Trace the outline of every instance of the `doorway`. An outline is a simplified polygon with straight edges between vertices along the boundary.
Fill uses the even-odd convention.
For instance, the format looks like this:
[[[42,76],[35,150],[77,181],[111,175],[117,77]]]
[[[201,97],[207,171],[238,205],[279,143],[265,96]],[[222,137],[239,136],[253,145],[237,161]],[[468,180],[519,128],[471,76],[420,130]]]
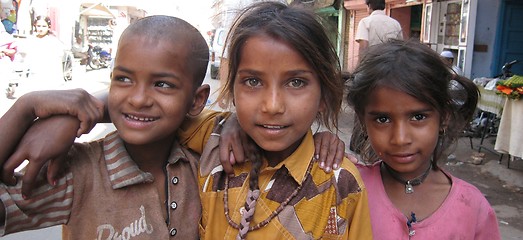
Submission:
[[[498,55],[495,59],[493,66],[492,72],[499,73],[503,65],[514,60],[519,60],[519,63],[514,65],[511,70],[514,74],[523,75],[523,44],[520,44],[523,37],[523,14],[523,2],[516,0],[506,0],[501,8],[501,12],[498,29],[498,36],[500,36],[497,40]]]
[[[402,28],[403,34],[404,39],[414,39],[421,42],[421,34],[422,12],[423,9],[421,4],[417,5],[413,5],[403,7],[393,8],[390,11],[390,16],[395,19],[399,22]]]

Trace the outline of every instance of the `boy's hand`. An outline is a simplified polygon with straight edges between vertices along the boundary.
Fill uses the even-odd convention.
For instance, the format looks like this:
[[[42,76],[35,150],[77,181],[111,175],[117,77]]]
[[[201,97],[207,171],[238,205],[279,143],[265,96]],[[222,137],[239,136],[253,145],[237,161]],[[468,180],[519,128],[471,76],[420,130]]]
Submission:
[[[319,162],[319,166],[327,173],[334,169],[338,169],[339,165],[342,161],[345,154],[345,143],[336,135],[327,131],[315,133],[314,135],[315,157]]]
[[[32,95],[34,104],[33,111],[35,117],[42,118],[46,118],[55,115],[69,115],[77,118],[80,122],[80,126],[77,130],[76,136],[79,136],[90,131],[96,124],[98,121],[102,120],[104,112],[104,106],[103,102],[94,97],[86,91],[82,89],[76,89],[72,90],[55,90],[39,91],[28,93]]]
[[[219,154],[221,163],[225,172],[228,174],[234,173],[232,166],[237,163],[241,163],[246,160],[245,156],[248,151],[248,144],[254,144],[248,137],[245,133],[241,128],[237,120],[236,114],[232,113],[227,120],[222,123],[222,130],[220,134]]]
[[[55,180],[58,176],[58,173],[65,168],[65,163],[63,159],[66,155],[74,142],[79,124],[79,121],[74,117],[62,115],[38,120],[31,126],[22,139],[14,152],[3,165],[2,174],[2,181],[7,184],[16,184],[13,175],[15,169],[26,159],[30,162],[25,168],[25,172],[22,181],[23,181],[22,192],[23,196],[29,196],[39,172],[44,168],[47,162],[49,162],[47,169],[47,180],[51,185],[55,185]]]

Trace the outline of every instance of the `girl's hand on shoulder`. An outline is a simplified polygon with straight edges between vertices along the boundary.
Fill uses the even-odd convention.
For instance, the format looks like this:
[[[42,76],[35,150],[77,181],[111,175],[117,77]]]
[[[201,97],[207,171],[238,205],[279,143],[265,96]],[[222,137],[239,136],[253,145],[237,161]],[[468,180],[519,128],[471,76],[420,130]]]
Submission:
[[[233,166],[234,164],[241,163],[245,162],[246,158],[246,153],[248,153],[248,149],[251,149],[250,145],[254,144],[248,137],[244,131],[241,128],[237,120],[236,114],[232,113],[227,120],[222,123],[222,129],[220,135],[219,154],[221,163],[225,172],[228,174],[234,174]]]
[[[315,158],[319,161],[319,165],[321,169],[328,173],[339,168],[344,156],[346,155],[345,150],[345,142],[336,135],[328,131],[324,131],[322,132],[318,132],[314,134]]]
[[[80,126],[77,130],[76,137],[89,132],[97,123],[103,119],[104,109],[104,103],[93,96],[83,89],[74,89],[70,90],[57,90],[37,91],[29,93],[31,95],[33,103],[33,114],[39,118],[46,118],[55,115],[69,115],[77,118],[80,122]]]

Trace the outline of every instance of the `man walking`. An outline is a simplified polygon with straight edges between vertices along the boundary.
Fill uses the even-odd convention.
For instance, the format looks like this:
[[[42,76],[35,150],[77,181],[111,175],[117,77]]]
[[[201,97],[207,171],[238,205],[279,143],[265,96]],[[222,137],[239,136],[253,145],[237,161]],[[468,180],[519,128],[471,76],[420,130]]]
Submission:
[[[355,38],[359,45],[360,54],[368,47],[385,42],[389,39],[393,38],[398,39],[403,39],[402,29],[398,21],[386,15],[384,10],[385,8],[385,0],[364,0],[367,5],[367,9],[370,14],[370,16],[364,18],[359,22]]]

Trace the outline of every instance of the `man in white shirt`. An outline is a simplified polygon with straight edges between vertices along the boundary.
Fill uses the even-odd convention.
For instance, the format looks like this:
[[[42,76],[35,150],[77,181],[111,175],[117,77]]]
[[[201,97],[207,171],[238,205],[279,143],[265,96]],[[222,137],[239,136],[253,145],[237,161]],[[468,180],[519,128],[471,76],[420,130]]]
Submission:
[[[364,18],[359,22],[356,34],[355,39],[359,44],[360,53],[368,47],[385,42],[389,39],[393,38],[396,39],[403,39],[403,35],[401,27],[398,21],[386,15],[384,10],[385,8],[385,0],[364,0],[367,5],[367,9],[370,14],[371,15]]]

